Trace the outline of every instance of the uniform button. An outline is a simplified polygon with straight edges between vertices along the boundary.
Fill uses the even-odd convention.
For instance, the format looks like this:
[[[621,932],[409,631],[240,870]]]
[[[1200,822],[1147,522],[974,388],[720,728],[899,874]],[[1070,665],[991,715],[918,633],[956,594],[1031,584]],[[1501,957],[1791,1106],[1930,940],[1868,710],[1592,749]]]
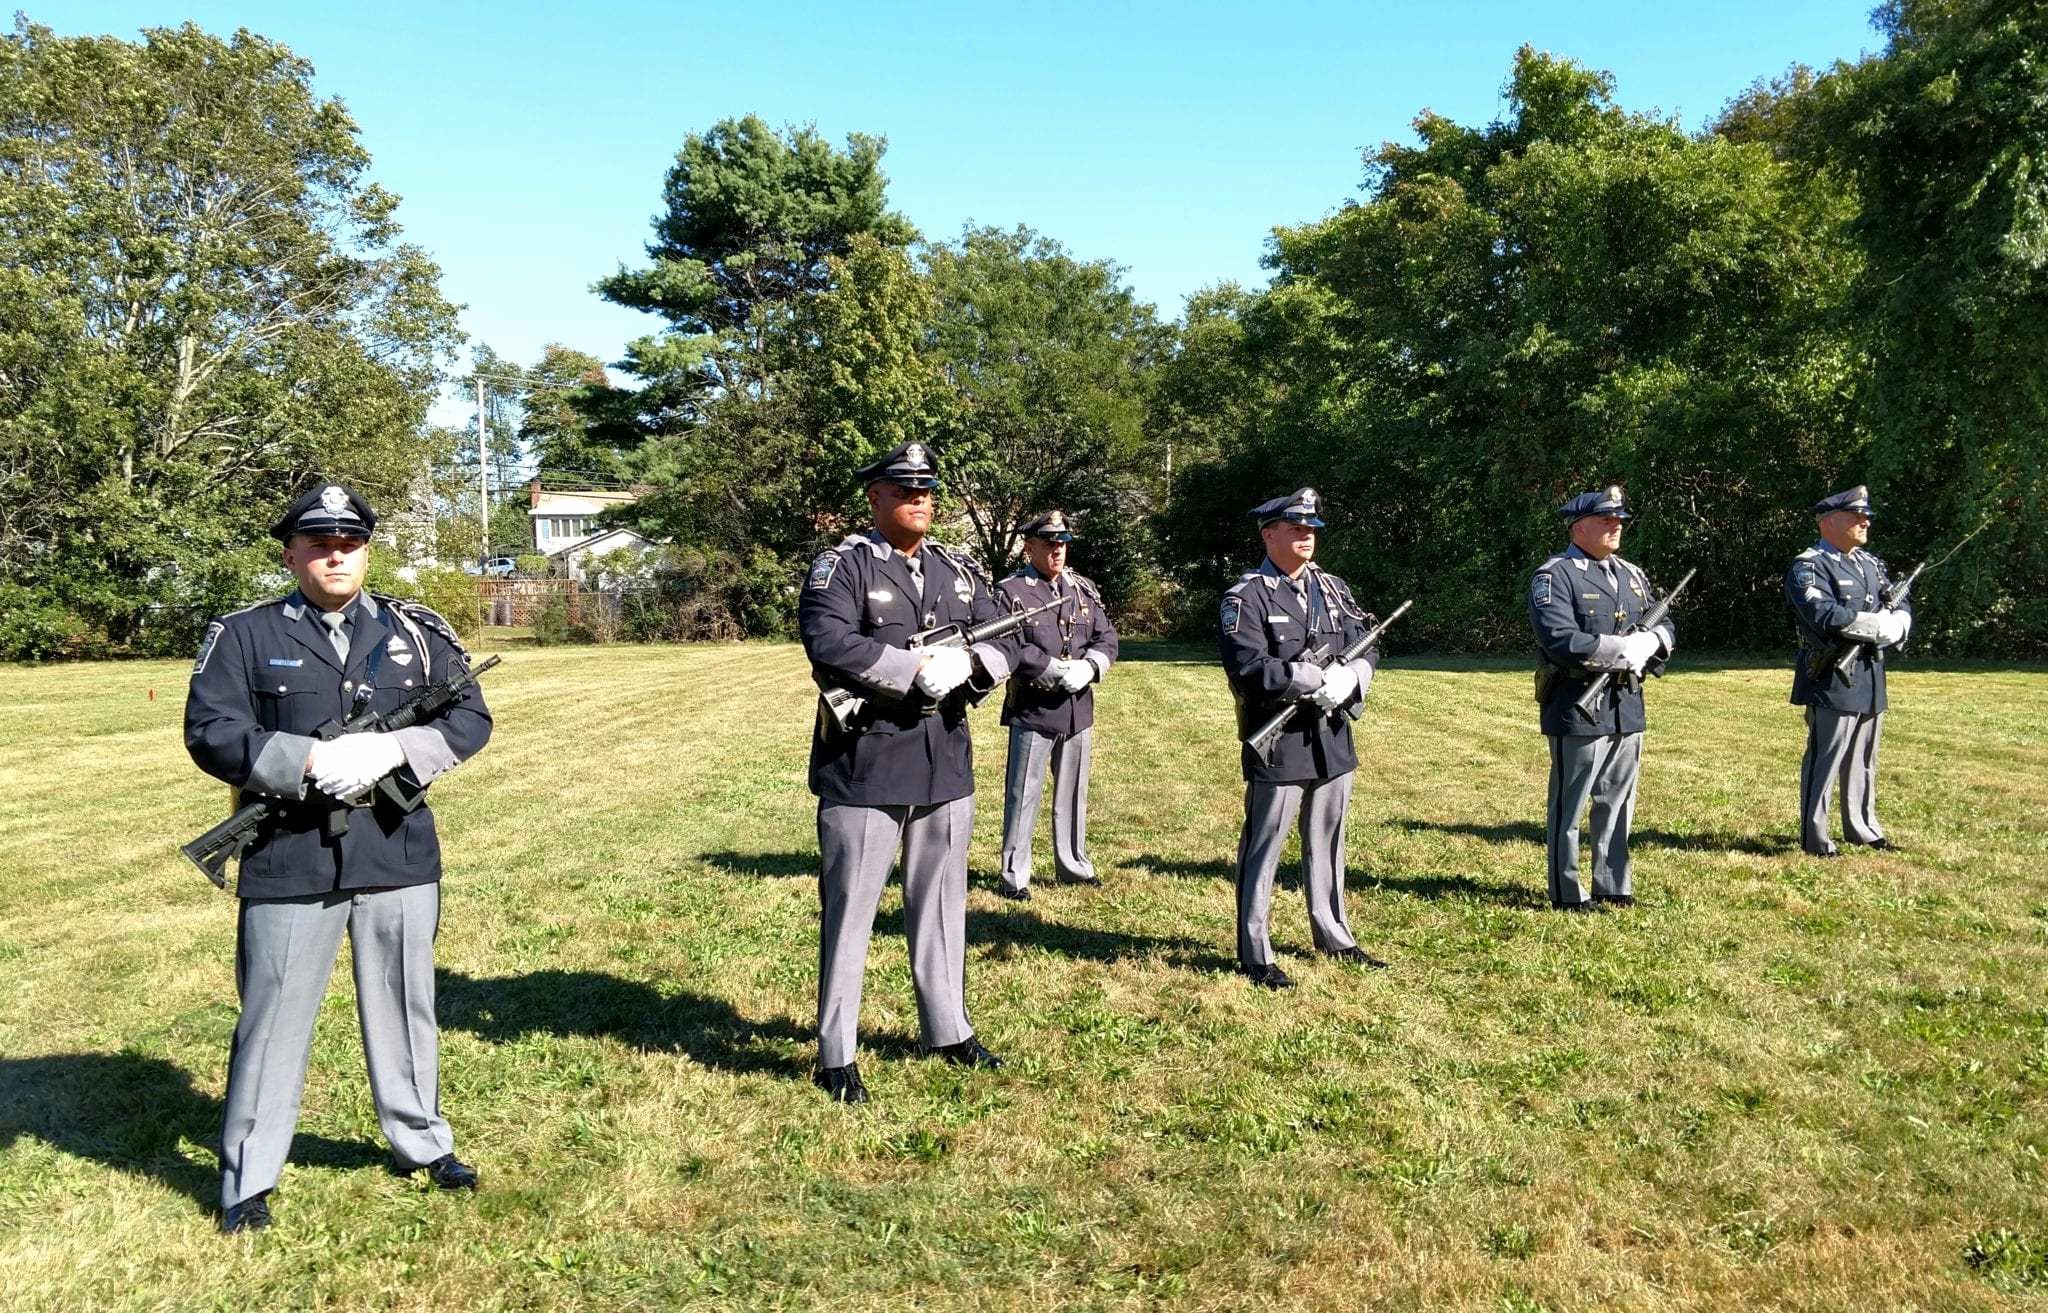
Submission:
[[[283,685],[279,685],[277,688],[277,692],[281,694],[288,692],[287,686]]]
[[[345,679],[343,686],[345,692],[353,691],[354,686],[352,681],[346,681]]]
[[[403,686],[410,688],[413,684],[413,679],[408,678],[403,681]]]

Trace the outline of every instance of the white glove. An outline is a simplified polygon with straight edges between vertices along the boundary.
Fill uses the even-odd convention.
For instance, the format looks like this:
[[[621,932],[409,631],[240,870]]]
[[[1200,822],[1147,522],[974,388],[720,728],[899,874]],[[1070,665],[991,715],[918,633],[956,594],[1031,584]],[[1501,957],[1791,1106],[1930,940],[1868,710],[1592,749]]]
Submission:
[[[1063,658],[1051,658],[1047,667],[1043,672],[1032,680],[1032,687],[1044,691],[1049,691],[1062,687],[1065,668],[1069,662]]]
[[[1333,711],[1345,704],[1358,687],[1358,677],[1348,664],[1338,662],[1324,668],[1324,683],[1310,695],[1310,699],[1318,709],[1326,712]]]
[[[915,678],[914,684],[918,691],[935,700],[942,699],[968,680],[973,672],[973,658],[966,650],[956,647],[932,648],[927,655]]]
[[[1095,672],[1094,666],[1084,659],[1064,660],[1059,682],[1067,693],[1077,693],[1087,686],[1094,676]]]
[[[405,764],[404,752],[393,735],[382,733],[344,734],[333,740],[316,742],[307,763],[307,775],[320,791],[342,801],[353,801],[387,775]]]
[[[1882,645],[1889,647],[1896,646],[1904,642],[1909,634],[1911,625],[1911,617],[1909,613],[1896,610],[1887,610],[1879,613]]]
[[[1622,655],[1631,673],[1638,676],[1642,675],[1650,662],[1655,659],[1661,650],[1661,642],[1656,633],[1645,631],[1624,636],[1621,641]]]

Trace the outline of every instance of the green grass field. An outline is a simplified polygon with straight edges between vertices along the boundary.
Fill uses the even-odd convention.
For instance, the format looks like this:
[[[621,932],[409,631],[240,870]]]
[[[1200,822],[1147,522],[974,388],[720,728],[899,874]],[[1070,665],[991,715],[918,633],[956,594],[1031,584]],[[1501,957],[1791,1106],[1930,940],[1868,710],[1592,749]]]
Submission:
[[[513,650],[491,680],[497,739],[435,791],[448,860],[441,941],[444,1105],[484,1191],[446,1197],[388,1172],[369,1102],[344,954],[322,1016],[298,1140],[269,1233],[229,1240],[216,1232],[214,1145],[233,1005],[233,909],[174,850],[221,814],[226,792],[192,768],[179,742],[185,668],[170,662],[0,670],[0,1306],[10,1309],[813,1308],[1957,1309],[2019,1306],[2048,1290],[2048,988],[2048,671],[1899,669],[1884,749],[1882,808],[1905,852],[1810,861],[1792,843],[1801,726],[1777,667],[1684,668],[1654,688],[1636,850],[1639,909],[1570,919],[1545,908],[1540,824],[1545,756],[1522,662],[1394,660],[1373,690],[1349,835],[1353,927],[1395,970],[1368,974],[1312,961],[1292,875],[1276,899],[1275,937],[1301,988],[1268,996],[1231,974],[1231,870],[1241,793],[1221,673],[1197,651],[1139,646],[1102,689],[1091,841],[1104,889],[1044,887],[1028,906],[994,897],[1003,740],[992,706],[977,715],[981,792],[968,920],[970,1008],[1006,1071],[970,1074],[919,1058],[897,897],[885,898],[863,1016],[869,1109],[833,1107],[807,1081],[817,948],[813,804],[802,784],[812,702],[797,648],[758,645]]]

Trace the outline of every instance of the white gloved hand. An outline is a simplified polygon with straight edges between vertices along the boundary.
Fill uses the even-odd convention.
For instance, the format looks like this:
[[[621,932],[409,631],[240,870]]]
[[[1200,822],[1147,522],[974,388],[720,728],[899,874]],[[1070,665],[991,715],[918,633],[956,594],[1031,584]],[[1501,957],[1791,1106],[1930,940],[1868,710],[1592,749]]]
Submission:
[[[1882,645],[1889,647],[1896,646],[1904,642],[1910,632],[1911,622],[1911,614],[1897,610],[1887,610],[1880,613],[1880,625],[1882,633]]]
[[[1094,676],[1095,670],[1092,664],[1082,658],[1064,661],[1060,679],[1061,685],[1067,693],[1077,693],[1087,686]]]
[[[1348,664],[1338,662],[1324,668],[1324,683],[1310,695],[1310,699],[1318,709],[1326,712],[1333,711],[1345,704],[1358,687],[1358,677]]]
[[[1069,663],[1063,658],[1051,658],[1046,669],[1032,680],[1032,687],[1046,692],[1062,687],[1065,667]]]
[[[942,699],[968,680],[973,673],[973,659],[967,651],[958,647],[931,648],[917,673],[914,683],[918,691],[935,700]]]
[[[404,752],[393,735],[382,733],[343,734],[334,740],[316,742],[307,763],[307,774],[317,789],[335,798],[350,802],[367,791],[388,774],[405,764]]]
[[[1623,636],[1621,643],[1623,658],[1632,674],[1640,676],[1661,651],[1661,641],[1655,633],[1644,631]]]

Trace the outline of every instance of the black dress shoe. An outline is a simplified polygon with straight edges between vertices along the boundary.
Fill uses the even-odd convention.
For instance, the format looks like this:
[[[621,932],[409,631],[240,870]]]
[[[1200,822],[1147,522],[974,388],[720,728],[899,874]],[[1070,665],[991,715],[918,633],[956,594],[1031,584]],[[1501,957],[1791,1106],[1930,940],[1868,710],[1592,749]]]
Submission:
[[[226,1209],[221,1225],[223,1232],[229,1234],[266,1229],[272,1225],[273,1219],[267,1204],[267,1191],[238,1202]]]
[[[1553,909],[1568,913],[1586,915],[1599,913],[1605,910],[1592,898],[1575,903],[1552,903]]]
[[[1820,859],[1835,859],[1842,856],[1838,848],[1831,848],[1818,852],[1806,852],[1808,856]]]
[[[1271,990],[1277,991],[1291,988],[1294,983],[1277,964],[1241,964],[1239,969],[1253,984]]]
[[[987,1050],[974,1035],[954,1044],[935,1047],[928,1050],[928,1055],[956,1065],[994,1070],[1003,1066],[1002,1060]]]
[[[1637,904],[1634,896],[1629,894],[1594,894],[1595,901],[1608,907],[1621,909],[1632,908]]]
[[[1100,876],[1091,873],[1086,875],[1062,874],[1057,877],[1060,883],[1081,885],[1092,887],[1100,887],[1102,883]]]
[[[1343,964],[1374,969],[1385,969],[1389,967],[1389,963],[1373,956],[1355,945],[1342,949],[1329,951],[1325,955]]]
[[[1890,851],[1895,852],[1901,850],[1899,845],[1885,837],[1881,837],[1864,846],[1876,851]]]
[[[818,1069],[813,1075],[813,1081],[835,1101],[848,1104],[865,1104],[868,1100],[868,1095],[855,1063],[849,1063],[844,1066]]]
[[[1029,887],[1013,888],[1007,885],[999,885],[996,891],[999,897],[1012,901],[1023,902],[1030,901],[1031,895]]]
[[[479,1176],[475,1169],[457,1159],[453,1153],[445,1154],[426,1165],[424,1169],[432,1183],[437,1187],[444,1190],[464,1189],[474,1191],[479,1186]]]

